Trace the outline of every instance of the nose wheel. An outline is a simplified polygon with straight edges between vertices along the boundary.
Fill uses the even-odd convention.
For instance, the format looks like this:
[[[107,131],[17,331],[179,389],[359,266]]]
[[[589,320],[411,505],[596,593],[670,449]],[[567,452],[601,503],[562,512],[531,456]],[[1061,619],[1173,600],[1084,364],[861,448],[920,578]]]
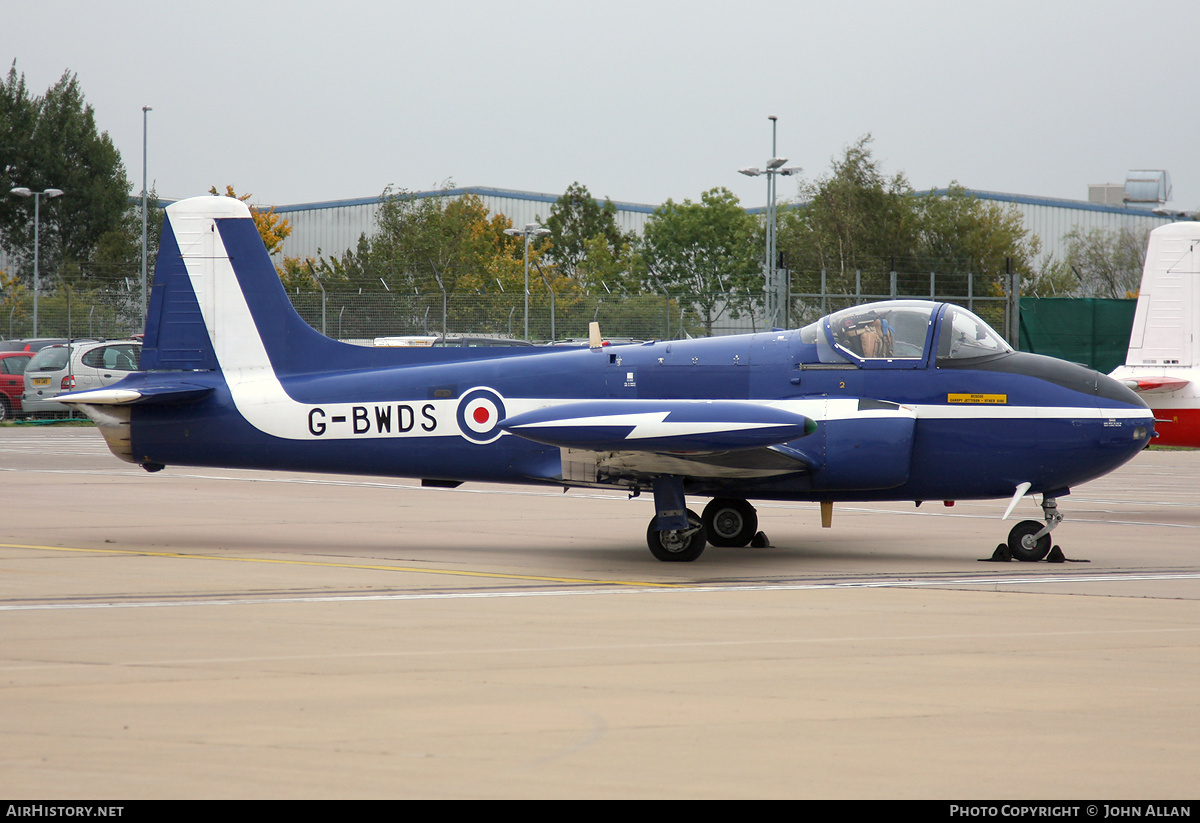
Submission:
[[[1011,557],[1023,562],[1037,562],[1046,558],[1052,547],[1051,531],[1064,519],[1057,508],[1056,498],[1044,497],[1042,504],[1045,520],[1045,524],[1030,520],[1022,521],[1015,525],[1008,535],[1007,547]]]
[[[1036,562],[1044,559],[1051,550],[1051,538],[1049,533],[1041,523],[1031,520],[1025,520],[1015,525],[1008,535],[1007,544],[1011,557],[1018,560],[1028,562]]]

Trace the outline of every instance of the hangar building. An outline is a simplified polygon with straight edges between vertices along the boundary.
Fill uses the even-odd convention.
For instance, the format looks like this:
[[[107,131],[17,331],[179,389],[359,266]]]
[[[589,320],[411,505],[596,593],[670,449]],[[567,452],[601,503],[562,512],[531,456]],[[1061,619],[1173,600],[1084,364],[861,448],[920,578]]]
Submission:
[[[1155,172],[1157,189],[1148,196],[1138,192],[1133,171],[1125,184],[1105,184],[1089,186],[1089,200],[1070,200],[975,190],[966,191],[978,198],[1018,209],[1029,231],[1041,238],[1043,254],[1061,259],[1065,253],[1064,236],[1073,229],[1152,229],[1185,216],[1179,212],[1166,212],[1160,208],[1171,192],[1165,172]],[[274,211],[290,221],[294,232],[283,244],[283,254],[302,258],[339,255],[356,245],[361,234],[373,233],[380,197],[372,197],[277,206]],[[515,226],[546,219],[560,195],[483,187],[462,187],[453,189],[412,193],[416,197],[478,195],[490,212],[507,215]],[[613,200],[620,230],[639,234],[656,206]],[[751,208],[750,213],[762,213],[766,208]]]

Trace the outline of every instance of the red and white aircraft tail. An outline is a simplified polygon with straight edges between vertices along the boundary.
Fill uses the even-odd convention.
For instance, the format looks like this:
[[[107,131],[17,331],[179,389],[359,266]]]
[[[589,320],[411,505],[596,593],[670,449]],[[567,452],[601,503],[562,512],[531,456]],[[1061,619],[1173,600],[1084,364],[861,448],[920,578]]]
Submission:
[[[1190,221],[1165,225],[1151,232],[1126,362],[1110,375],[1139,393],[1155,413],[1157,437],[1155,444],[1200,447],[1200,222]]]

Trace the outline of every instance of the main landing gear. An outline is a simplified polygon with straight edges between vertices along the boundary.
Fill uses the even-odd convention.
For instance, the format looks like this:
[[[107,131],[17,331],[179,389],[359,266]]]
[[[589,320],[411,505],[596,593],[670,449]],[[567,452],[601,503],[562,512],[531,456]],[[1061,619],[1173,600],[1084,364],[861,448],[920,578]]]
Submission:
[[[705,507],[701,519],[707,531],[708,541],[715,547],[744,547],[750,544],[757,532],[758,524],[756,509],[744,499],[732,498],[715,498]]]
[[[1027,562],[1036,562],[1045,559],[1052,549],[1051,532],[1064,518],[1057,508],[1056,498],[1046,497],[1041,504],[1044,514],[1045,524],[1030,520],[1021,521],[1014,526],[1009,534],[1006,545],[998,546],[995,556],[998,560],[1005,549],[1011,558]],[[1061,557],[1061,548],[1057,552]]]
[[[707,543],[720,547],[743,547],[751,544],[764,546],[768,545],[766,537],[757,531],[758,522],[755,508],[742,498],[716,498],[706,506],[701,517],[684,507],[682,482],[675,478],[657,478],[654,485],[656,513],[647,527],[647,542],[651,552],[659,561],[676,562],[690,562],[701,556]]]
[[[647,530],[647,541],[651,552],[656,559],[667,562],[690,562],[700,557],[706,547],[707,539],[707,531],[700,518],[690,509],[686,510],[687,526],[681,529],[658,530],[659,516],[655,516],[651,520]]]

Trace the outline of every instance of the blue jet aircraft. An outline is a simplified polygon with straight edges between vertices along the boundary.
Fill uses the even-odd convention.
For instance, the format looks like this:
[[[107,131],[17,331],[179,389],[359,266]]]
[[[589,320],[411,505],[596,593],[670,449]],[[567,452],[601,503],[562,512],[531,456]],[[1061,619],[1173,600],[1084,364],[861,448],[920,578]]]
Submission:
[[[1025,494],[1041,494],[1045,522],[1023,520],[1007,536],[1010,555],[1029,562],[1045,558],[1051,547],[1050,531],[1062,520],[1055,502],[1073,487],[1111,471],[1137,454],[1153,437],[1154,416],[1136,394],[1112,379],[1078,365],[1012,350],[983,320],[955,305],[905,299],[838,311],[799,330],[627,345],[582,348],[371,348],[336,342],[318,333],[294,311],[243,202],[202,196],[168,206],[153,283],[140,370],[112,387],[62,397],[95,419],[115,455],[153,471],[176,465],[420,477],[424,485],[450,487],[473,481],[652,491],[656,510],[646,533],[652,554],[662,561],[694,561],[707,546],[766,544],[749,499],[820,502],[823,526],[829,526],[834,502],[1008,498],[1006,517]],[[712,498],[700,516],[687,509],[685,495]]]

